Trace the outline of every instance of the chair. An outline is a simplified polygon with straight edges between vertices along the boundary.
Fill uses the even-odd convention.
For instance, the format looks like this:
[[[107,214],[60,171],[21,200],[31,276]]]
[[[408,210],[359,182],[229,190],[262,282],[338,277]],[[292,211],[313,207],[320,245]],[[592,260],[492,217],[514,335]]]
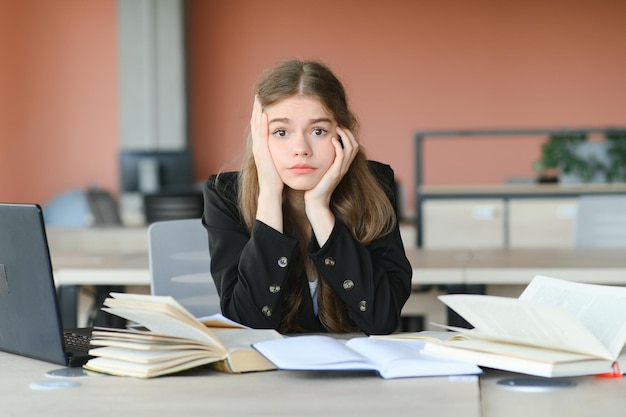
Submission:
[[[47,226],[77,228],[107,226],[121,226],[122,224],[116,202],[108,191],[94,187],[90,187],[85,190],[77,188],[68,189],[48,200],[43,206],[44,221]]]
[[[149,260],[151,283],[151,294],[156,295],[168,295],[173,297],[192,313],[195,317],[201,317],[221,313],[218,294],[210,272],[210,258],[207,233],[198,217],[194,219],[171,220],[152,223],[148,228]]]
[[[202,216],[204,204],[202,192],[197,190],[187,190],[183,191],[174,191],[145,194],[143,198],[146,224],[149,224],[160,221],[164,221],[184,219],[194,219]]]
[[[92,220],[92,214],[84,190],[77,188],[73,188],[64,191],[45,202],[42,209],[46,226],[65,227],[74,227],[78,228],[91,226]]]
[[[626,195],[617,195],[591,196],[587,195],[578,197],[578,206],[575,223],[574,232],[574,246],[590,248],[595,247],[626,247]]]

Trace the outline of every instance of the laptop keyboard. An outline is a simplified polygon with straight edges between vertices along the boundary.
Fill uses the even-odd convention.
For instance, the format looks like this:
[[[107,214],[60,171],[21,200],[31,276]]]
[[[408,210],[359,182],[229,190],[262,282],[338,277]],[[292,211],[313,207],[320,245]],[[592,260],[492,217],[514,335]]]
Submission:
[[[64,338],[66,350],[70,351],[87,353],[91,347],[90,343],[91,339],[90,335],[84,333],[80,333],[71,331],[64,332]]]

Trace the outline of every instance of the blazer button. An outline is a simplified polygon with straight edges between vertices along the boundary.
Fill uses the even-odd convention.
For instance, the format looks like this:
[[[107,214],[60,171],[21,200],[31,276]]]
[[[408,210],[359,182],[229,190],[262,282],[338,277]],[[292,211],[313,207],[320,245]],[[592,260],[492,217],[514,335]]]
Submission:
[[[363,312],[367,311],[367,302],[363,300],[364,301],[360,301],[358,305],[360,311]]]
[[[268,305],[262,307],[262,312],[266,317],[270,317],[272,314],[272,310]]]
[[[330,257],[326,257],[324,261],[325,266],[330,267],[331,267],[335,266],[335,262],[334,258]]]
[[[280,292],[281,288],[280,285],[276,284],[271,284],[269,287],[270,294],[271,293],[276,293]]]
[[[353,288],[354,286],[354,282],[351,280],[345,280],[342,285],[344,290],[349,290]]]
[[[278,259],[278,263],[279,267],[283,268],[287,267],[288,263],[288,258],[283,256]]]

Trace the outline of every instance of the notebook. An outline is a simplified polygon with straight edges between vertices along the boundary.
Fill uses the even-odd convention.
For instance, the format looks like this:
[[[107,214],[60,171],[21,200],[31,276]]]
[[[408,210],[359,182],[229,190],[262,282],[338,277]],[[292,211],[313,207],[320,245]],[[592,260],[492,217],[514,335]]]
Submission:
[[[87,354],[90,329],[63,330],[53,277],[50,255],[41,207],[35,204],[20,204],[0,203],[0,350],[65,366],[81,366],[90,358]],[[77,339],[80,347],[76,347],[76,342],[69,342]]]

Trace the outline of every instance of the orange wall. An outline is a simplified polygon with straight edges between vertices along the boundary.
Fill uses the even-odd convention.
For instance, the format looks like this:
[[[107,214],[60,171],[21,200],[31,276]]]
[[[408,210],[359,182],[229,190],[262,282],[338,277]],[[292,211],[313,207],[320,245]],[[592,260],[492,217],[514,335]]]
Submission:
[[[195,153],[196,176],[199,180],[220,169],[236,169],[249,116],[252,85],[263,68],[289,56],[320,59],[328,63],[346,84],[351,104],[362,123],[362,142],[370,157],[393,164],[405,194],[405,207],[409,209],[413,198],[413,132],[422,129],[540,127],[626,125],[626,24],[626,3],[622,0],[572,0],[568,2],[537,0],[487,0],[443,2],[435,0],[317,0],[313,2],[286,0],[188,0],[188,53],[191,143]],[[92,182],[116,192],[118,128],[116,45],[116,13],[114,0],[0,0],[0,200],[44,202],[56,193],[70,187],[86,187]],[[512,175],[533,175],[530,166],[538,154],[537,140],[432,140],[426,145],[425,183],[499,182]]]
[[[108,189],[117,188],[117,160],[118,126],[116,51],[116,19],[115,2],[111,0],[0,0],[0,178],[0,200],[43,203],[55,194],[68,188],[85,187],[93,183]]]
[[[626,1],[580,0],[567,1],[525,0],[438,1],[320,0],[313,2],[282,0],[191,0],[188,4],[191,112],[191,131],[199,178],[225,167],[238,167],[233,161],[241,147],[251,105],[251,87],[263,68],[289,56],[320,59],[328,63],[346,84],[351,104],[362,122],[362,142],[370,157],[392,164],[403,187],[407,209],[413,200],[413,132],[424,129],[551,127],[626,125],[626,24]],[[507,176],[532,175],[531,164],[537,158],[539,143],[532,139],[430,141],[425,145],[424,182],[429,184],[502,182]]]

